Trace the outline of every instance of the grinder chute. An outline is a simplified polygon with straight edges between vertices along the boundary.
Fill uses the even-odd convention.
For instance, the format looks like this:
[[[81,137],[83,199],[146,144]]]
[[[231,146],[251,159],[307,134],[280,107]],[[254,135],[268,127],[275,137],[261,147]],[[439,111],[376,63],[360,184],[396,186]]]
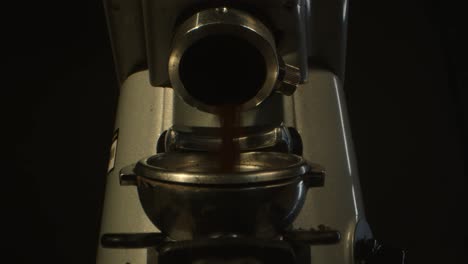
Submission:
[[[216,112],[217,107],[224,105],[236,105],[241,111],[250,109],[259,105],[275,90],[291,96],[300,81],[300,73],[298,68],[285,64],[282,58],[278,55],[274,37],[268,28],[260,20],[245,12],[230,8],[222,7],[203,10],[186,19],[177,29],[172,42],[172,48],[169,59],[168,69],[171,85],[185,102],[203,111],[210,112]]]

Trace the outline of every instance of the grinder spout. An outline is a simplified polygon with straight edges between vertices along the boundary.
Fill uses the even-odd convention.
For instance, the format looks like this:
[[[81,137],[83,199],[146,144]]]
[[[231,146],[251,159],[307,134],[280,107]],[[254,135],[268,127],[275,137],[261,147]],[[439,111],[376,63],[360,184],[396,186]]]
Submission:
[[[171,85],[178,94],[188,104],[206,112],[216,112],[219,106],[226,105],[235,105],[241,110],[247,110],[257,106],[265,100],[275,90],[291,94],[291,86],[295,88],[300,83],[300,74],[298,68],[285,64],[277,52],[273,35],[268,28],[259,20],[247,13],[239,10],[223,7],[203,10],[190,17],[179,26],[173,38],[168,68]]]

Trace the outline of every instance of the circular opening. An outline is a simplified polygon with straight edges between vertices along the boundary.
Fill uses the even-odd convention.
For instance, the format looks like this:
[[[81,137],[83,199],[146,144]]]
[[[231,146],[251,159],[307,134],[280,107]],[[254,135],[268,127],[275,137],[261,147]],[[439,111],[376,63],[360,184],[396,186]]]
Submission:
[[[240,184],[268,182],[290,179],[304,175],[309,169],[307,162],[300,157],[293,154],[270,152],[250,152],[241,154],[239,164],[232,172],[220,172],[213,165],[216,153],[185,153],[169,152],[155,155],[139,161],[135,166],[134,171],[137,175],[150,180],[188,184]]]
[[[147,159],[146,164],[156,169],[161,169],[167,172],[197,173],[198,172],[216,172],[217,164],[213,160],[219,155],[215,153],[185,153],[169,152],[163,154],[155,155]],[[286,153],[254,152],[249,152],[247,153],[241,153],[239,163],[236,167],[233,173],[242,172],[255,172],[280,170],[300,165],[304,161],[298,156]]]
[[[258,49],[247,41],[238,37],[229,35],[213,35],[205,37],[191,45],[184,53],[181,58],[179,65],[179,73],[181,81],[188,94],[197,100],[209,105],[239,105],[245,103],[255,96],[262,87],[265,81],[267,73],[265,59]]]

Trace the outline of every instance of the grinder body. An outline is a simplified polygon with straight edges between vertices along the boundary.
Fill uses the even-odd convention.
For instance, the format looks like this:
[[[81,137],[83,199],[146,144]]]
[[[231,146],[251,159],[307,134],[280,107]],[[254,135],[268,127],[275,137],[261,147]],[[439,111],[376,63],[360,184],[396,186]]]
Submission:
[[[347,16],[347,0],[298,0],[286,1],[274,0],[209,1],[179,0],[167,1],[145,0],[141,1],[119,0],[105,0],[106,11],[120,86],[120,93],[106,190],[101,227],[101,233],[138,233],[159,232],[149,219],[142,207],[136,189],[119,185],[119,171],[126,166],[148,156],[156,154],[158,143],[165,131],[175,128],[180,132],[220,128],[220,123],[215,113],[181,96],[171,75],[170,61],[177,33],[187,20],[205,10],[224,6],[250,14],[269,29],[277,57],[286,65],[293,65],[298,71],[297,88],[291,96],[285,96],[273,90],[258,103],[241,112],[242,128],[283,126],[295,128],[301,137],[302,155],[305,159],[321,164],[327,171],[327,180],[324,187],[310,190],[302,209],[291,227],[297,229],[310,229],[322,225],[333,227],[341,233],[341,241],[334,245],[310,246],[310,258],[313,263],[336,264],[355,263],[355,246],[358,241],[371,238],[372,234],[365,219],[354,152],[349,127],[343,88],[344,64]],[[125,263],[157,263],[157,252],[154,248],[134,249],[108,249],[99,245],[97,259],[98,264]]]

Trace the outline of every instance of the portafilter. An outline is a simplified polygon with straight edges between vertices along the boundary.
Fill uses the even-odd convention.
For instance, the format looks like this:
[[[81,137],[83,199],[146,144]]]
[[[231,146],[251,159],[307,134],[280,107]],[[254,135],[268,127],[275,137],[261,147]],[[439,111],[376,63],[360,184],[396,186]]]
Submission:
[[[293,154],[276,152],[241,152],[239,161],[232,172],[221,172],[217,170],[216,154],[207,152],[169,152],[158,154],[141,160],[135,164],[122,169],[120,175],[120,185],[137,185],[140,201],[145,213],[156,227],[171,239],[178,240],[189,240],[202,238],[255,236],[261,238],[274,238],[279,236],[293,221],[302,207],[309,187],[324,186],[324,170],[318,165],[308,163],[301,157]]]

